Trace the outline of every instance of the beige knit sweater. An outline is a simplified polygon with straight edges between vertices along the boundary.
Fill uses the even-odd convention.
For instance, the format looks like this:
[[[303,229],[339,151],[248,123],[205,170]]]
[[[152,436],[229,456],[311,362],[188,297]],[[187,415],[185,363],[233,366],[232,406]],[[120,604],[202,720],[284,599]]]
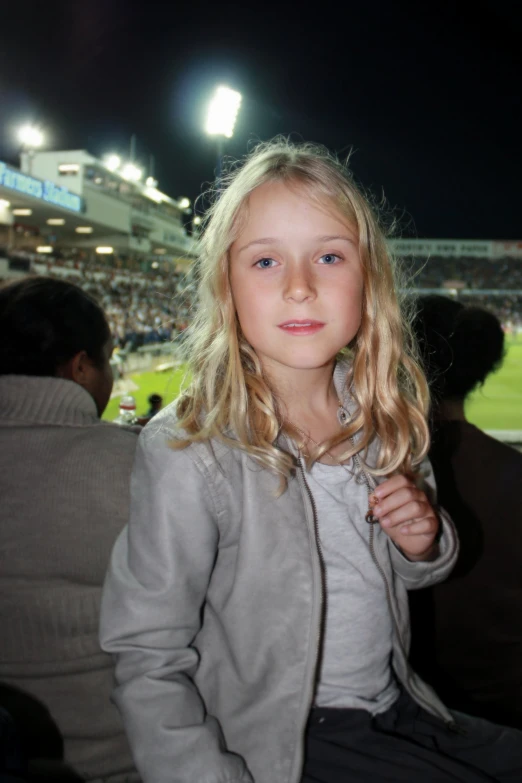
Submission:
[[[64,379],[0,375],[0,681],[24,690],[46,705],[64,737],[65,759],[87,780],[106,778],[126,779],[133,765],[118,712],[109,699],[113,684],[112,662],[98,645],[98,617],[102,586],[114,540],[128,519],[129,480],[137,438],[137,431],[98,420],[93,398],[79,385]]]

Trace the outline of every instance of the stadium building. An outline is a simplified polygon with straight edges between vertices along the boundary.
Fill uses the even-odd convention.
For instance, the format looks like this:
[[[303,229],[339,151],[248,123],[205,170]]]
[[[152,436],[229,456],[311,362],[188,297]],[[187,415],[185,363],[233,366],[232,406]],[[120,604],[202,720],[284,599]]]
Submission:
[[[33,268],[40,261],[54,259],[77,260],[89,265],[102,264],[108,266],[145,271],[152,269],[164,270],[187,266],[193,255],[193,241],[184,228],[183,218],[190,206],[188,199],[174,199],[159,190],[155,181],[149,177],[144,184],[139,181],[140,170],[132,164],[121,167],[114,158],[105,163],[83,150],[71,151],[30,151],[22,153],[20,170],[0,161],[0,278],[40,270]]]

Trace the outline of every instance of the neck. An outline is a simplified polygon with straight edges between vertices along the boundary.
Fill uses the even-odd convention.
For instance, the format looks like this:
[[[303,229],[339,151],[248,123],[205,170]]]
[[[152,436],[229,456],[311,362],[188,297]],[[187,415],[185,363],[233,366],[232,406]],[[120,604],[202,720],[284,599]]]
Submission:
[[[437,414],[438,418],[443,421],[455,420],[462,421],[466,421],[466,418],[464,410],[464,399],[446,399],[441,402],[438,407]]]
[[[264,367],[264,371],[273,387],[285,418],[292,420],[304,420],[324,415],[333,409],[337,409],[338,401],[333,381],[333,374],[334,364],[331,363],[323,367],[310,369],[278,368],[277,376],[270,367]]]
[[[337,436],[341,429],[337,418],[339,402],[333,379],[334,361],[320,368],[298,370],[286,368],[284,372],[278,367],[277,376],[270,372],[270,368],[264,367],[264,371],[275,391],[283,418],[287,427],[295,430],[308,441],[316,445]]]

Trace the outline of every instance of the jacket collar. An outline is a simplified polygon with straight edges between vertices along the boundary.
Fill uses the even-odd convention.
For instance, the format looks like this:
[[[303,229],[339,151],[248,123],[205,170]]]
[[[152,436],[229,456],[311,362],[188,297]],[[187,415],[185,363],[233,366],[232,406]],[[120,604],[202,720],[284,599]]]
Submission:
[[[334,384],[339,400],[344,408],[346,409],[351,416],[355,413],[356,409],[355,401],[351,395],[347,385],[348,376],[351,366],[351,362],[349,358],[344,357],[336,363],[333,375]]]
[[[53,377],[40,377],[17,375],[0,376],[0,420],[4,426],[19,424],[33,425],[38,424],[80,426],[87,426],[99,422],[95,402],[89,393],[79,385],[72,381]]]

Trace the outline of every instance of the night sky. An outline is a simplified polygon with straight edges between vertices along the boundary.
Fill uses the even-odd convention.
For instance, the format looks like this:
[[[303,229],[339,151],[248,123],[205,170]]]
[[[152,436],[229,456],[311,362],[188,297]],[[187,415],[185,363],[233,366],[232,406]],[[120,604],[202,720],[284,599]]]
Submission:
[[[137,158],[146,168],[153,154],[159,187],[170,195],[195,198],[212,178],[215,165],[215,143],[203,131],[206,104],[215,85],[222,82],[242,92],[244,99],[234,138],[227,146],[227,153],[238,158],[256,142],[280,133],[324,144],[343,156],[353,149],[351,165],[357,179],[378,197],[383,193],[400,218],[404,236],[500,239],[522,239],[522,105],[522,3],[504,0],[440,3],[377,1],[337,4],[296,2],[292,4],[136,2],[129,0],[68,0],[64,2],[3,2],[0,38],[0,154],[5,161],[17,162],[15,127],[22,121],[38,122],[50,137],[50,148],[83,148],[101,157],[105,152],[127,153],[131,134],[137,134]]]

